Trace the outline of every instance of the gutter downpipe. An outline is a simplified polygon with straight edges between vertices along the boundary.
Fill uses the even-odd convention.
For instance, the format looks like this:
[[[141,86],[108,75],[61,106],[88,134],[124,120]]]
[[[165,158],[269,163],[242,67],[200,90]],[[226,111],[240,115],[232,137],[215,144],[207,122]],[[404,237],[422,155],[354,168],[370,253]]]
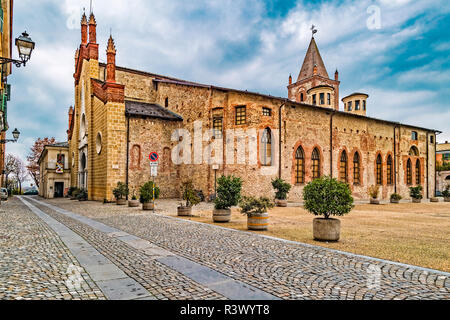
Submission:
[[[395,125],[394,128],[394,192],[397,193],[397,177],[398,173],[397,166],[397,142],[396,133],[396,129],[399,128],[399,125]]]
[[[285,99],[283,104],[279,107],[279,177],[281,180],[282,176],[282,108],[287,104],[288,100],[289,99]]]
[[[126,147],[127,145],[126,158],[126,184],[128,188],[129,182],[129,147],[130,125],[130,120],[129,116],[126,116],[127,120],[127,140]],[[126,199],[129,200],[129,196],[127,195]]]
[[[333,135],[332,137],[333,131],[333,119],[336,113],[333,109],[331,114],[330,121],[330,175],[332,179],[333,177]]]
[[[426,153],[427,151],[426,160],[426,179],[427,191],[426,189],[427,195],[427,199],[431,198],[429,196],[429,132],[427,132],[426,139]]]

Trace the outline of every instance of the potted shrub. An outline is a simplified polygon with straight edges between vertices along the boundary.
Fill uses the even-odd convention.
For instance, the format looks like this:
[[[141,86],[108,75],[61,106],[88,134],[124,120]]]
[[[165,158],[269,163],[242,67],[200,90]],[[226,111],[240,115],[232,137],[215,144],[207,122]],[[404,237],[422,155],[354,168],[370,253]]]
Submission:
[[[370,204],[380,205],[380,201],[378,200],[380,189],[381,188],[377,185],[374,185],[370,187],[368,193],[370,197]]]
[[[194,188],[193,183],[190,179],[189,181],[183,182],[181,187],[182,189],[182,198],[185,202],[185,204],[181,203],[181,204],[177,209],[178,216],[192,216],[192,207],[200,203],[201,202],[201,198],[199,197],[198,193]]]
[[[401,195],[400,195],[396,193],[395,193],[391,195],[390,199],[391,203],[395,204],[399,204],[401,199],[402,199]]]
[[[276,203],[278,207],[287,207],[287,196],[289,192],[291,189],[291,185],[280,178],[279,178],[272,181],[272,185],[276,192],[275,199],[276,197],[275,203]]]
[[[70,187],[68,190],[67,196],[71,199],[73,196],[73,192],[78,188],[74,187]]]
[[[70,198],[70,200],[78,200],[78,194],[80,193],[80,189],[79,189],[75,187],[74,188],[71,193]]]
[[[242,214],[247,215],[247,225],[249,230],[262,231],[268,230],[269,220],[268,209],[274,208],[274,204],[268,198],[264,197],[260,198],[250,197],[244,197],[239,204]]]
[[[143,210],[154,210],[153,195],[153,187],[154,185],[152,181],[149,181],[140,188],[140,203],[142,203],[142,206]],[[160,189],[155,184],[154,191],[155,199],[159,199]]]
[[[354,207],[354,200],[349,185],[330,177],[325,176],[315,180],[307,185],[304,189],[304,197],[305,209],[316,216],[324,216],[324,218],[318,218],[314,219],[313,228],[314,239],[318,241],[339,241],[341,224],[340,220],[331,218],[331,216],[343,216],[349,213]]]
[[[126,205],[126,202],[127,204],[126,198],[129,194],[129,190],[127,185],[121,182],[118,182],[117,187],[113,190],[113,194],[116,200],[116,204],[119,205]]]
[[[133,195],[131,199],[131,200],[128,201],[128,206],[132,208],[139,207],[139,201],[136,196],[135,193],[135,191],[133,191]]]
[[[77,194],[77,200],[82,201],[87,201],[88,199],[88,193],[86,189],[80,189],[78,193]]]
[[[214,199],[215,207],[213,214],[213,222],[229,222],[231,219],[231,207],[238,205],[241,198],[242,183],[242,179],[232,176],[223,176],[218,179],[217,195],[215,201]]]
[[[445,202],[450,202],[450,184],[448,185],[447,185],[445,189],[442,193]]]
[[[423,187],[422,186],[419,186],[415,187],[411,187],[410,190],[410,194],[413,203],[421,203],[421,202],[423,198],[422,191],[423,191]]]

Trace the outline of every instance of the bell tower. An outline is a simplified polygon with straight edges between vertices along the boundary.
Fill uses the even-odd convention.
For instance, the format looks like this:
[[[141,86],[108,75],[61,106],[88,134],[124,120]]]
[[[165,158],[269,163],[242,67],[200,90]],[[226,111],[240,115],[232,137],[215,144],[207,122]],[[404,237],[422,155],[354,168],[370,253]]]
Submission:
[[[339,111],[339,89],[340,83],[338,79],[338,73],[336,72],[334,80],[330,78],[327,71],[319,50],[314,36],[317,32],[316,26],[312,26],[312,37],[298,77],[296,82],[288,84],[288,98],[293,101],[302,103],[315,105],[319,107],[331,108]]]

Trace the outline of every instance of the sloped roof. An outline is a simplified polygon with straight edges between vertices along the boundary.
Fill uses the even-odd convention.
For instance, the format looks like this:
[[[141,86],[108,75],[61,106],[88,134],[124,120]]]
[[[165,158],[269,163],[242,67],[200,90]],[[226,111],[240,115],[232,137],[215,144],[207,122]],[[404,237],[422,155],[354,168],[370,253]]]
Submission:
[[[158,118],[171,121],[183,121],[183,118],[179,115],[157,104],[126,100],[125,102],[126,114],[130,116],[134,116],[150,118]]]
[[[314,38],[314,36],[311,41],[304,60],[299,76],[297,81],[298,81],[312,77],[314,74],[314,66],[317,65],[317,75],[321,76],[328,79],[329,77],[328,73],[325,66]]]

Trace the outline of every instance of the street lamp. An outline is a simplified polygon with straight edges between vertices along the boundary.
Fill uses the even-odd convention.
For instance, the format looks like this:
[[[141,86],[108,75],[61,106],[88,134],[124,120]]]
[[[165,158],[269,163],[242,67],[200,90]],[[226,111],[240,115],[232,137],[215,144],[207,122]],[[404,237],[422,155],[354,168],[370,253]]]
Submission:
[[[2,65],[8,63],[14,63],[17,67],[21,67],[22,63],[25,67],[27,65],[26,64],[30,59],[32,52],[35,48],[35,44],[29,36],[26,31],[22,33],[22,35],[17,38],[16,37],[15,43],[18,49],[20,60],[17,60],[8,58],[0,57],[0,64]]]
[[[16,142],[18,141],[20,134],[20,133],[17,128],[12,132],[13,136],[14,139],[12,139],[0,140],[0,144],[5,144],[9,142],[17,143]]]

